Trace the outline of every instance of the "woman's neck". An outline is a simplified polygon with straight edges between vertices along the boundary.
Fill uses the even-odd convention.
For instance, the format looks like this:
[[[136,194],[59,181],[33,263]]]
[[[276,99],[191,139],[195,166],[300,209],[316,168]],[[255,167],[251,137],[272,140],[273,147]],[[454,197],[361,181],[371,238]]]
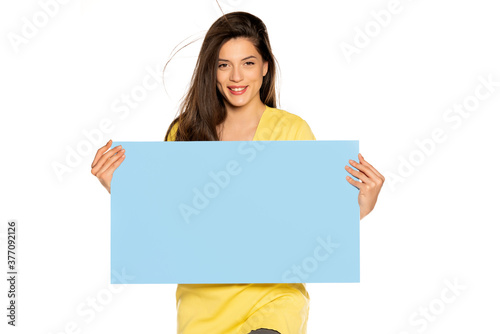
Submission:
[[[256,130],[262,116],[266,108],[265,104],[258,100],[257,103],[247,105],[240,107],[235,107],[230,105],[226,105],[227,115],[225,121],[217,126],[217,130],[222,139],[220,140],[227,140],[223,138],[233,138],[228,140],[251,140]],[[241,139],[233,139],[235,138],[243,138]],[[249,138],[251,139],[244,139]]]

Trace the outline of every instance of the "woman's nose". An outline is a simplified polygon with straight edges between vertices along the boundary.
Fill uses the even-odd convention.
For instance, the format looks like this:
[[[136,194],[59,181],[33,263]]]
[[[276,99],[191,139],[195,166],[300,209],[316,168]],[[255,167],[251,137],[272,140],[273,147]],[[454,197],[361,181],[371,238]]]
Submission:
[[[240,81],[242,76],[241,70],[239,68],[233,67],[233,69],[231,71],[230,79],[234,81]]]

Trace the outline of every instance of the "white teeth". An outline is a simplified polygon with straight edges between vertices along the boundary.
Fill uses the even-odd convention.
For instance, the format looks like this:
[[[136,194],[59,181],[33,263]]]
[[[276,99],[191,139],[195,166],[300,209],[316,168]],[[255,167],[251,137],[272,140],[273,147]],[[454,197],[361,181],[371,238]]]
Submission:
[[[245,87],[241,88],[233,88],[235,89],[230,88],[228,89],[235,91],[241,91],[247,88]]]

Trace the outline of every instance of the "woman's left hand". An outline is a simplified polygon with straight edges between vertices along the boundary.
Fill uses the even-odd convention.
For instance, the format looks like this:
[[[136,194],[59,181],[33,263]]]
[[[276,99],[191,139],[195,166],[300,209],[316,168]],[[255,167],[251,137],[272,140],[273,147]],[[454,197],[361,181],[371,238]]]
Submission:
[[[348,182],[360,190],[359,192],[358,201],[360,208],[360,220],[373,210],[377,200],[378,195],[385,180],[384,176],[378,172],[375,168],[366,161],[360,153],[358,155],[360,163],[349,159],[349,163],[354,167],[358,169],[356,170],[347,165],[345,169],[355,177],[361,181],[356,181],[350,177],[346,176]]]

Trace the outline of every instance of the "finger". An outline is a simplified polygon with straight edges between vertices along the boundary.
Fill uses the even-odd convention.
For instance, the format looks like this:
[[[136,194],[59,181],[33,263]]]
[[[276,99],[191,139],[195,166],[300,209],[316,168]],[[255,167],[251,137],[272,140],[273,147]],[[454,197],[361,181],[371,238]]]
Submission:
[[[346,176],[346,180],[352,185],[360,190],[365,190],[366,184],[362,183],[363,182],[356,181],[350,177],[348,176]]]
[[[125,154],[123,154],[102,173],[101,176],[106,176],[109,174],[113,174],[117,167],[121,165],[125,158]]]
[[[122,149],[108,159],[106,161],[96,174],[97,177],[99,177],[107,171],[112,164],[121,158],[124,154],[125,151],[126,150]]]
[[[111,146],[112,142],[111,138],[106,144],[106,145],[102,147],[97,151],[94,159],[91,165],[91,168],[93,168],[98,160],[106,150]]]
[[[100,171],[103,165],[106,163],[107,159],[108,159],[122,149],[120,144],[119,145],[108,151],[100,156],[100,157],[92,168],[91,171],[92,174],[97,175]]]
[[[383,180],[385,180],[384,176],[381,173],[365,160],[363,156],[359,153],[360,162],[363,164],[367,165],[373,172]]]
[[[353,166],[362,172],[367,176],[372,179],[378,178],[377,177],[375,173],[365,165],[363,165],[351,159],[349,161],[352,166]]]
[[[121,147],[123,146],[119,145],[111,149],[102,155],[101,156],[91,171],[93,174],[98,172],[109,158],[118,152],[123,148]]]
[[[363,182],[364,183],[370,184],[374,185],[375,183],[362,172],[356,170],[348,166],[346,166],[345,169],[352,175]]]

